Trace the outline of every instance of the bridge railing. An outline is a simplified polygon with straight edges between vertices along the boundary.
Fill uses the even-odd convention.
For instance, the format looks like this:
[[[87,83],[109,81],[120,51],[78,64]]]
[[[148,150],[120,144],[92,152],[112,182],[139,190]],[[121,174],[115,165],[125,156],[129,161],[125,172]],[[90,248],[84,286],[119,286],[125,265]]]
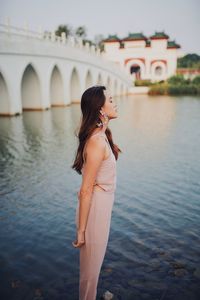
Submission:
[[[102,53],[98,47],[87,42],[84,43],[82,39],[70,35],[67,37],[65,32],[61,32],[61,36],[56,35],[54,31],[50,32],[51,31],[44,31],[39,27],[38,31],[36,31],[30,30],[28,23],[24,24],[24,28],[11,25],[9,21],[5,22],[7,23],[0,23],[0,35],[6,35],[9,39],[9,37],[18,36],[23,37],[26,39],[34,39],[38,40],[51,42],[55,44],[65,45],[76,48],[81,49],[82,51],[90,53],[92,55],[98,56],[98,58],[102,60],[111,66],[114,70],[118,72],[120,68],[120,70],[126,77],[127,75],[123,67],[119,65],[116,65],[116,63],[109,61],[104,57]]]
[[[67,38],[65,32],[61,32],[61,36],[56,35],[54,31],[50,32],[51,31],[43,31],[40,29],[37,31],[30,30],[28,24],[25,24],[24,28],[19,27],[15,26],[11,26],[10,24],[6,24],[0,23],[0,33],[3,33],[8,35],[12,35],[22,36],[26,38],[30,38],[42,40],[47,40],[56,43],[66,44],[77,48],[80,48],[88,52],[94,53],[95,54],[101,57],[101,53],[99,48],[94,45],[91,45],[87,42],[84,44],[82,39],[69,35]]]

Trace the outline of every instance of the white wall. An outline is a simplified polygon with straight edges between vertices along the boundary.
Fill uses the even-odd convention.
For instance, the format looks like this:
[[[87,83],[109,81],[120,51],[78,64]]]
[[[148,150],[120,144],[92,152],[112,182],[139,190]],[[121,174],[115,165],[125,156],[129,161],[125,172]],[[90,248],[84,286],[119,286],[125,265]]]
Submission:
[[[130,41],[124,42],[124,48],[115,47],[119,44],[118,42],[109,44],[105,46],[106,52],[104,53],[104,57],[109,60],[114,62],[118,62],[126,71],[128,76],[130,73],[130,68],[132,64],[137,64],[140,66],[141,74],[141,79],[149,79],[153,81],[157,81],[166,79],[172,75],[176,74],[177,59],[180,55],[179,49],[167,49],[167,40],[151,40],[151,47],[145,47],[145,41]],[[155,70],[158,66],[162,68],[162,72],[160,76],[155,76]],[[132,78],[133,82],[135,77],[133,74]],[[166,64],[162,62],[162,61],[166,61]],[[155,62],[152,64],[153,60]]]

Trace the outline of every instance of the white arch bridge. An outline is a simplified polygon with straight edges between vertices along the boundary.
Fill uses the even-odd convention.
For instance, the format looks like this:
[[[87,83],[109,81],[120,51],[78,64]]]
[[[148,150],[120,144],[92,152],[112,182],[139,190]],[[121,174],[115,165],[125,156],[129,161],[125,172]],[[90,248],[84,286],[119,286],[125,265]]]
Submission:
[[[52,106],[65,106],[80,101],[81,94],[87,87],[98,84],[104,85],[109,88],[113,96],[118,96],[126,94],[131,84],[130,79],[121,67],[104,59],[99,50],[87,43],[84,46],[81,39],[75,39],[71,37],[67,39],[63,32],[61,37],[57,37],[54,33],[50,34],[39,33],[0,24],[0,115],[5,116],[11,116],[20,114],[25,110],[44,110],[48,109]]]

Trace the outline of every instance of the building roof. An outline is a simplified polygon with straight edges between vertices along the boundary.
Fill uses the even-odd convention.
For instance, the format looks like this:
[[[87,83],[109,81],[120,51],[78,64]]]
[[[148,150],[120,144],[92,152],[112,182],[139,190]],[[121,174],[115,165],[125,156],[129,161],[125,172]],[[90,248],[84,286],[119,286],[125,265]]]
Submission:
[[[142,34],[144,33],[129,33],[129,35],[121,40],[124,41],[128,41],[143,40],[147,40],[147,37]]]
[[[120,44],[120,48],[124,48],[124,42],[133,41],[144,40],[146,43],[146,47],[150,47],[151,45],[151,40],[158,39],[169,39],[169,36],[163,31],[161,32],[154,32],[156,33],[148,38],[145,36],[144,36],[142,32],[138,33],[128,33],[130,34],[126,37],[122,39],[121,39],[116,35],[109,35],[108,38],[104,39],[103,42],[107,43],[111,43],[116,42]],[[174,41],[167,41],[167,49],[174,49],[181,48],[181,46]]]
[[[167,39],[170,37],[166,34],[165,33],[164,31],[160,32],[155,32],[155,34],[151,36],[150,35],[150,39]]]
[[[180,48],[180,45],[178,44],[174,41],[168,41],[167,46],[168,50],[170,47],[170,49],[175,48]]]
[[[103,42],[120,42],[120,40],[118,36],[116,35],[109,35],[108,38],[104,39]]]

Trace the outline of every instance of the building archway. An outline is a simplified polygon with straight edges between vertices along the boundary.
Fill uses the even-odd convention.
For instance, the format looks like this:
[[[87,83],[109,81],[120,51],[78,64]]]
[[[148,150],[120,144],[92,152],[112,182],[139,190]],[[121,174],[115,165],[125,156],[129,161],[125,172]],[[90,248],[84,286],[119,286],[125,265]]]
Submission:
[[[130,74],[133,75],[133,73],[136,80],[140,80],[141,78],[141,69],[139,65],[137,64],[133,64],[130,68]]]
[[[70,86],[70,97],[72,102],[79,102],[80,100],[80,81],[78,73],[76,69],[77,68],[74,68],[71,75]]]
[[[0,71],[0,115],[5,115],[9,114],[10,110],[10,102],[8,90],[6,82],[2,73]]]
[[[50,101],[52,106],[55,106],[60,105],[64,103],[64,90],[62,77],[60,71],[57,66],[54,66],[51,76],[50,81]]]
[[[161,76],[163,72],[163,70],[161,66],[157,66],[155,69],[155,75],[157,76]]]
[[[129,75],[130,73],[131,75],[133,80],[139,79],[143,79],[145,75],[145,61],[144,61],[141,59],[135,59],[133,58],[128,61],[126,65],[126,69]]]
[[[41,101],[41,92],[39,78],[35,70],[31,64],[29,64],[25,69],[22,77],[21,86],[22,104],[22,108],[23,110],[30,109],[40,109],[42,108]]]
[[[152,80],[156,81],[165,80],[167,77],[167,67],[165,63],[161,61],[158,61],[151,64],[151,74]]]

